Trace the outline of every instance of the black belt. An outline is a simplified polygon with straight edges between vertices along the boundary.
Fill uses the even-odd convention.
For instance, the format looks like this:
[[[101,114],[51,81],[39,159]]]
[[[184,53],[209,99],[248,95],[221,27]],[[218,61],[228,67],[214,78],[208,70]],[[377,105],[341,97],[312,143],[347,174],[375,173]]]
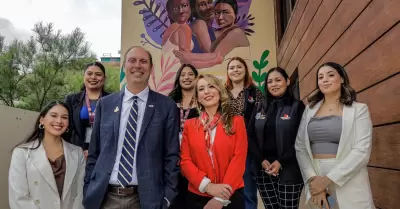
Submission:
[[[138,194],[138,186],[136,185],[131,185],[124,188],[124,187],[117,186],[113,185],[109,185],[108,187],[108,191],[115,194],[123,196],[130,195]]]

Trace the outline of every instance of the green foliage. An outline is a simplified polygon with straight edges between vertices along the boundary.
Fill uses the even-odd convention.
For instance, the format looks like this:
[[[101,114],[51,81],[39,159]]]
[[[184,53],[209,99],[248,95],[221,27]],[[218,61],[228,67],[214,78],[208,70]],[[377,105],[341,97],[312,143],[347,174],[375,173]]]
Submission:
[[[253,66],[259,71],[257,72],[253,71],[252,74],[253,79],[256,83],[258,88],[264,93],[265,87],[265,81],[267,74],[266,72],[262,72],[263,69],[266,68],[269,63],[269,62],[267,59],[268,56],[270,52],[269,50],[265,50],[262,54],[259,62],[256,60],[253,61]]]
[[[34,35],[28,41],[24,42],[16,40],[8,46],[4,46],[3,39],[0,35],[0,102],[6,105],[20,107],[31,110],[38,111],[46,104],[51,101],[57,99],[63,99],[66,94],[73,91],[77,91],[82,83],[77,77],[83,77],[83,69],[85,64],[96,60],[95,56],[90,50],[89,44],[85,40],[85,35],[78,27],[68,34],[63,34],[61,30],[55,30],[52,23],[46,24],[40,22],[35,24],[33,29]]]

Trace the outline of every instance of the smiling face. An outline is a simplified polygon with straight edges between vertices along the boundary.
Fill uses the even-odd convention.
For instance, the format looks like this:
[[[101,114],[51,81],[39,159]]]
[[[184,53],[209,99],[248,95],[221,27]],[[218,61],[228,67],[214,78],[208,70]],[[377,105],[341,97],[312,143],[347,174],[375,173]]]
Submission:
[[[182,89],[188,91],[193,89],[195,85],[195,81],[196,77],[194,72],[193,71],[190,67],[184,67],[181,72],[179,79],[179,83]]]
[[[279,97],[284,95],[290,83],[290,81],[285,79],[282,74],[277,71],[271,71],[273,72],[269,73],[267,80],[267,87],[268,91],[271,95],[275,97]]]
[[[135,47],[137,48],[132,48],[126,55],[126,59],[124,65],[124,71],[126,75],[126,79],[127,85],[138,85],[147,86],[150,75],[152,68],[150,61],[150,57],[147,51],[140,47]]]
[[[49,110],[44,116],[40,118],[40,124],[42,124],[44,128],[45,135],[48,134],[48,135],[58,137],[62,135],[67,129],[69,125],[69,116],[68,111],[64,106],[60,105],[56,105],[50,109]]]
[[[187,22],[191,15],[191,9],[189,4],[189,0],[169,0],[173,2],[169,4],[168,13],[173,22],[178,22],[176,23],[182,24]]]
[[[197,93],[197,99],[200,104],[205,108],[209,108],[218,107],[220,102],[220,91],[217,86],[211,83],[205,79],[203,78],[202,78],[198,80],[196,89]]]
[[[211,0],[195,0],[196,2],[195,6],[195,10],[197,17],[198,18],[203,20],[207,22],[213,19],[214,17],[214,8],[213,1]]]
[[[228,68],[228,76],[232,83],[237,83],[244,82],[245,77],[246,73],[246,69],[243,63],[238,60],[233,60],[229,63]]]
[[[84,74],[84,83],[86,88],[93,89],[101,89],[104,87],[105,75],[103,71],[98,67],[94,65],[93,66],[89,66],[86,70]]]
[[[329,66],[323,66],[325,67],[321,67],[318,71],[318,86],[321,92],[326,95],[326,94],[339,93],[341,89],[342,79],[338,72],[333,68]]]
[[[218,3],[215,7],[215,16],[214,16],[217,23],[221,28],[225,28],[229,27],[233,25],[236,17],[234,10],[229,4],[225,3]]]

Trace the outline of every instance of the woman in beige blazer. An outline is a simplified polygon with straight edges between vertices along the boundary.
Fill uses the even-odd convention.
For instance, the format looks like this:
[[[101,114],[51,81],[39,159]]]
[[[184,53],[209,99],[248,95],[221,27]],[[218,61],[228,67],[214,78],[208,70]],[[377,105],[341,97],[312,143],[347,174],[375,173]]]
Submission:
[[[33,133],[23,142],[15,147],[13,151],[9,173],[9,203],[11,209],[83,209],[82,202],[82,196],[85,162],[82,149],[65,141],[68,137],[69,113],[67,106],[62,102],[52,102],[44,108],[37,119]]]
[[[322,65],[317,72],[317,92],[309,99],[309,103],[304,112],[299,129],[295,145],[297,158],[305,184],[306,197],[308,205],[312,208],[369,209],[374,208],[367,169],[367,164],[371,153],[372,133],[372,124],[367,105],[355,102],[356,92],[350,87],[348,77],[343,67],[335,63],[329,62]]]

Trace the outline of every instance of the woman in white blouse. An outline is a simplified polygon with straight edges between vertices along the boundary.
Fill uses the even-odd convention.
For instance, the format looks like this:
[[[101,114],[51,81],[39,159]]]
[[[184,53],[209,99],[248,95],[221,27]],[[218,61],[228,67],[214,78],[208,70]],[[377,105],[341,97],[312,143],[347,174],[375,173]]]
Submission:
[[[310,208],[314,208],[371,209],[375,208],[370,187],[367,166],[370,157],[372,138],[372,124],[367,105],[355,102],[356,92],[349,86],[349,79],[343,67],[335,63],[329,62],[322,65],[317,72],[317,91],[309,100],[309,104],[304,111],[295,145],[297,158],[304,179],[307,202]]]
[[[68,139],[69,111],[66,105],[62,102],[55,101],[47,105],[41,112],[35,124],[34,132],[23,142],[15,147],[13,151],[9,173],[9,203],[11,209],[83,209],[82,202],[82,196],[85,162],[83,152],[81,148],[63,140]]]

